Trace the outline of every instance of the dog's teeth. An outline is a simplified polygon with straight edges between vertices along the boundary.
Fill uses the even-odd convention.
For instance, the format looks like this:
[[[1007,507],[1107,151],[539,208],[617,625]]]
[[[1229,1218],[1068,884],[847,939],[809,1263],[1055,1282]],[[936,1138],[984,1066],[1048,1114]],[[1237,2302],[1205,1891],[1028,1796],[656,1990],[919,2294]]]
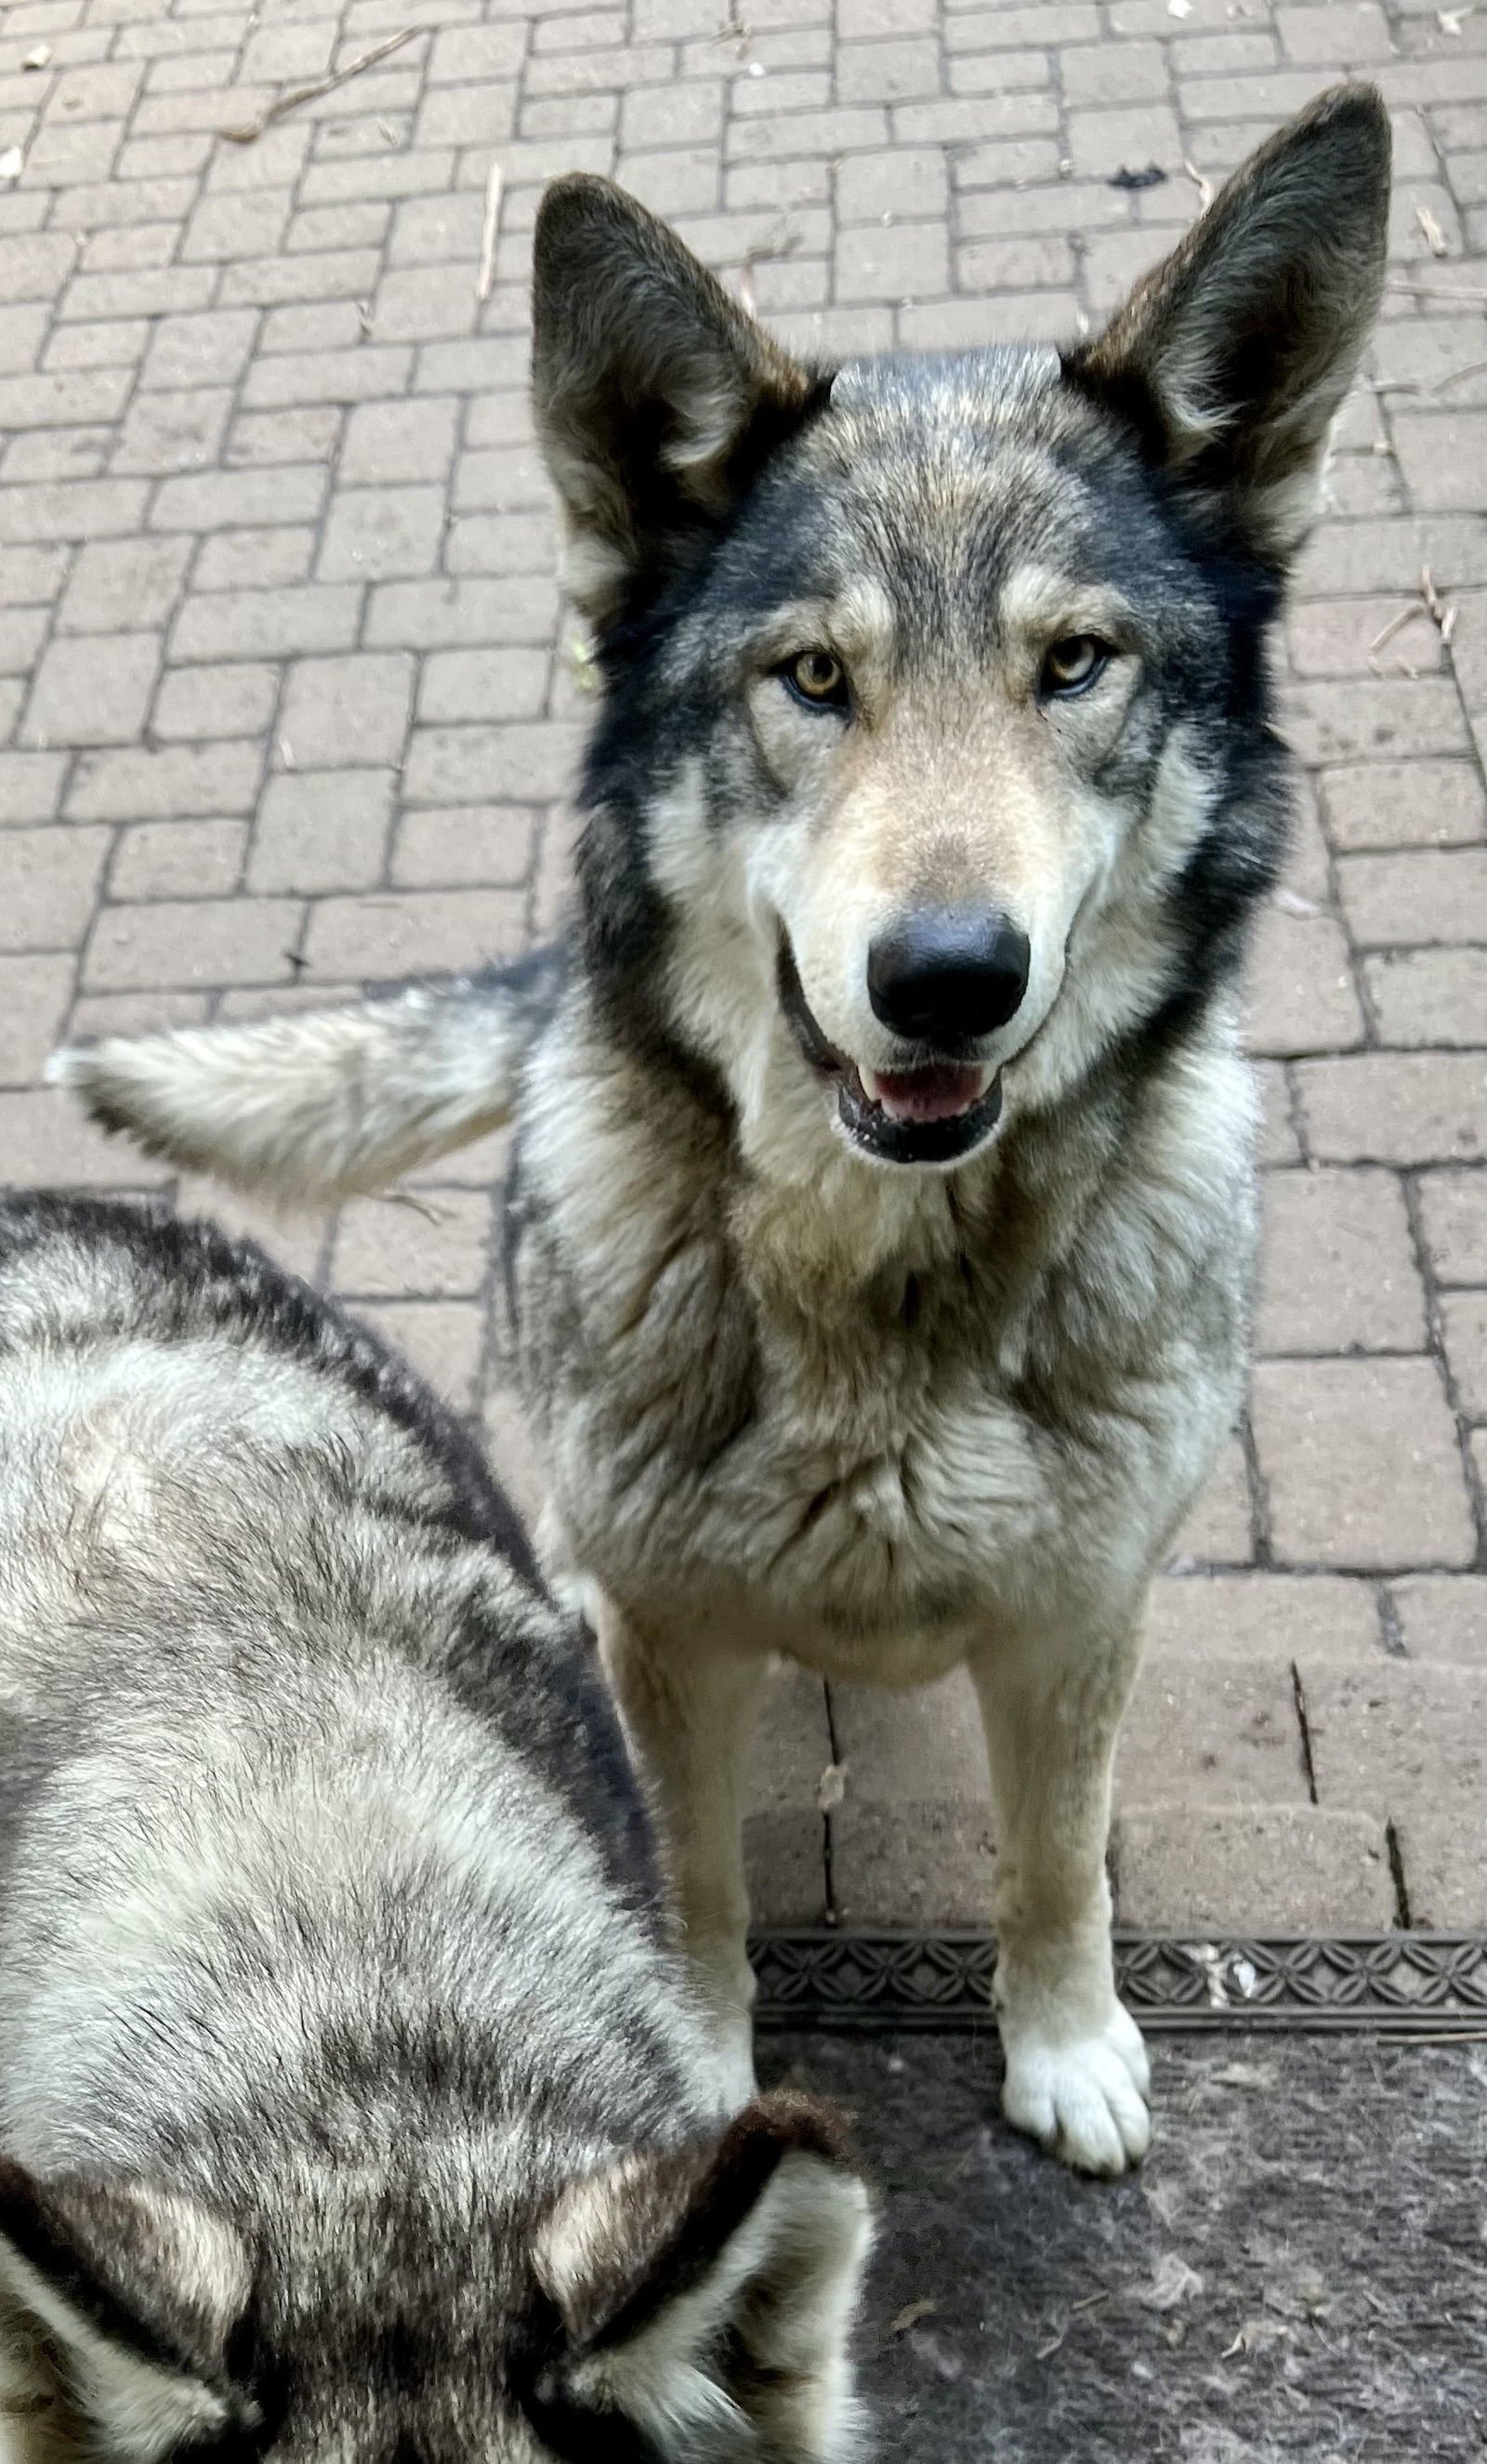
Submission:
[[[863,1068],[859,1074],[865,1097],[892,1121],[908,1122],[956,1117],[981,1100],[991,1083],[992,1071],[986,1067],[973,1067],[933,1063],[915,1070],[884,1073]]]

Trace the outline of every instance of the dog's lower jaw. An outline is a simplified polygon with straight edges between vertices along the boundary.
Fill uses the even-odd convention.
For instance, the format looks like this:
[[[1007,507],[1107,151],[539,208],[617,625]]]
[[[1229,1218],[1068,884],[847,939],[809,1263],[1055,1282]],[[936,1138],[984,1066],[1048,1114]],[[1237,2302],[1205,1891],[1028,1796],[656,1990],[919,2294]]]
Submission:
[[[1019,1973],[1017,1959],[1003,1951],[996,1993],[1005,2067],[1002,2108],[1008,2122],[1077,2170],[1104,2177],[1118,2177],[1146,2155],[1150,2140],[1148,2059],[1140,2032],[1109,1983],[1107,1944],[1101,1975],[1074,1991]]]

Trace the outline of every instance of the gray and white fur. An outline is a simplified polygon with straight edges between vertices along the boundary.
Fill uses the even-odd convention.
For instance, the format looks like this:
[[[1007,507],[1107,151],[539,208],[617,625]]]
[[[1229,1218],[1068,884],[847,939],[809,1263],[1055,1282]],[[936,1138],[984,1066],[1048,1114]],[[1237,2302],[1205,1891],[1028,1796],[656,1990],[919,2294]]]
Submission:
[[[361,1190],[514,1112],[518,1130],[507,1272],[514,1357],[550,1477],[550,1561],[587,1588],[626,1727],[656,1789],[692,1960],[743,2092],[751,2076],[740,1829],[747,1733],[774,1654],[839,1677],[908,1686],[968,1663],[982,1701],[997,1823],[995,1915],[1008,2117],[1086,2169],[1117,2172],[1148,2145],[1147,2058],[1113,1988],[1104,1858],[1112,1749],[1137,1662],[1147,1592],[1234,1419],[1243,1380],[1253,1249],[1253,1090],[1238,1046],[1236,983],[1252,913],[1279,869],[1289,801],[1267,662],[1289,563],[1315,513],[1331,421],[1356,371],[1383,283],[1389,122],[1369,88],[1326,94],[1253,157],[1100,336],[1076,345],[806,369],[780,351],[659,224],[603,181],[567,179],[547,192],[536,235],[536,416],[570,537],[569,584],[594,625],[601,698],[586,768],[578,913],[561,951],[522,970],[327,1016],[105,1045],[59,1063],[98,1120],[257,1190]]]
[[[579,1629],[557,1609],[478,1454],[407,1371],[370,1335],[246,1245],[158,1208],[24,1196],[0,1201],[0,2449],[5,2464],[272,2458],[273,2464],[841,2464],[861,2452],[845,2344],[866,2235],[865,2194],[825,2110],[786,2095],[736,2115],[664,1918],[647,1825],[610,1705]]]

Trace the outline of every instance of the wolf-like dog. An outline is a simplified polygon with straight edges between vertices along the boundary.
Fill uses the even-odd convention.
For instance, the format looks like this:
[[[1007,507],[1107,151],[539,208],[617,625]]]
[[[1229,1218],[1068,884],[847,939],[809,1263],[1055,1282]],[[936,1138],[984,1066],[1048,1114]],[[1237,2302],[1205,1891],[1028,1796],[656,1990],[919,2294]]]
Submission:
[[[1253,1260],[1253,1094],[1236,1030],[1236,975],[1253,909],[1278,877],[1289,795],[1266,661],[1288,566],[1314,518],[1330,426],[1359,363],[1384,278],[1389,138],[1379,97],[1352,86],[1327,93],[1257,152],[1101,334],[1073,345],[806,368],[783,353],[652,217],[601,180],[570,177],[548,190],[535,240],[535,407],[570,538],[569,585],[594,626],[601,700],[586,763],[577,919],[558,950],[457,986],[266,1024],[107,1044],[58,1062],[98,1120],[251,1188],[319,1197],[367,1188],[516,1114],[506,1266],[514,1355],[550,1479],[550,1547],[591,1588],[608,1671],[663,1813],[692,1959],[747,2091],[750,2032],[740,1824],[747,1736],[772,1655],[901,1687],[968,1663],[982,1702],[998,1822],[995,1896],[1006,2115],[1082,2168],[1117,2173],[1148,2145],[1147,2058],[1114,1990],[1104,1856],[1113,1742],[1136,1666],[1146,1594],[1240,1402]]]
[[[366,1331],[213,1227],[94,1200],[0,1199],[0,2456],[6,2464],[263,2457],[293,2464],[844,2464],[861,2453],[844,2347],[867,2231],[865,2193],[825,2108],[777,2094],[737,2115],[669,1934],[646,1819],[591,1646],[542,1587],[516,1522],[460,1428]]]

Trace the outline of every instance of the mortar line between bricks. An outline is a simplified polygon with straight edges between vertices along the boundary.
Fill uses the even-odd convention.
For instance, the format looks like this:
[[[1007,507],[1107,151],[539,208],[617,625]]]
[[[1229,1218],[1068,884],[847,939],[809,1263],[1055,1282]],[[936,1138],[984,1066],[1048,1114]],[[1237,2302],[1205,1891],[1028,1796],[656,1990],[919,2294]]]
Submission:
[[[821,1848],[824,1922],[829,1925],[841,1925],[842,1915],[836,1888],[835,1855],[836,1842],[832,1808],[823,1805],[821,1812],[822,1840]],[[831,1762],[834,1768],[840,1768],[842,1761],[841,1740],[830,1681],[821,1680]]]
[[[1260,1571],[1279,1571],[1273,1551],[1269,1485],[1260,1464],[1254,1431],[1250,1396],[1248,1388],[1238,1422],[1238,1433],[1246,1470],[1254,1567]]]
[[[1443,1296],[1425,1232],[1418,1190],[1418,1167],[1402,1171],[1399,1175],[1412,1249],[1425,1298],[1428,1337],[1455,1426],[1458,1449],[1476,1535],[1476,1550],[1473,1564],[1474,1571],[1487,1572],[1487,1500],[1471,1441],[1470,1423],[1462,1406],[1458,1386],[1452,1372],[1444,1335]]]
[[[1487,772],[1459,673],[1453,642],[1444,644],[1445,668],[1454,691],[1466,738],[1466,757],[1475,769],[1479,783],[1487,794]],[[1375,396],[1380,425],[1389,443],[1389,453],[1400,478],[1401,490],[1414,518],[1422,521],[1429,518],[1413,502],[1397,451],[1395,432],[1396,404],[1389,393]],[[1439,165],[1439,153],[1426,115],[1420,115]],[[1426,302],[1417,303],[1423,311]]]
[[[1280,1065],[1286,1095],[1286,1111],[1288,1124],[1296,1140],[1302,1169],[1315,1170],[1318,1166],[1310,1146],[1309,1128],[1294,1059],[1288,1056]]]
[[[1393,1167],[1405,1208],[1414,1265],[1424,1300],[1427,1353],[1433,1361],[1454,1423],[1457,1451],[1476,1536],[1475,1568],[1487,1569],[1487,1505],[1456,1384],[1452,1373],[1444,1338],[1443,1312],[1421,1218],[1417,1187],[1410,1167]],[[1367,1039],[1375,1049],[1392,1049],[1382,1043],[1362,957],[1364,947],[1342,895],[1338,853],[1323,824],[1331,901],[1341,930]],[[1390,411],[1378,396],[1379,418],[1398,468]],[[1454,661],[1448,656],[1469,743],[1476,744]],[[1440,1050],[1436,1045],[1410,1049]]]

